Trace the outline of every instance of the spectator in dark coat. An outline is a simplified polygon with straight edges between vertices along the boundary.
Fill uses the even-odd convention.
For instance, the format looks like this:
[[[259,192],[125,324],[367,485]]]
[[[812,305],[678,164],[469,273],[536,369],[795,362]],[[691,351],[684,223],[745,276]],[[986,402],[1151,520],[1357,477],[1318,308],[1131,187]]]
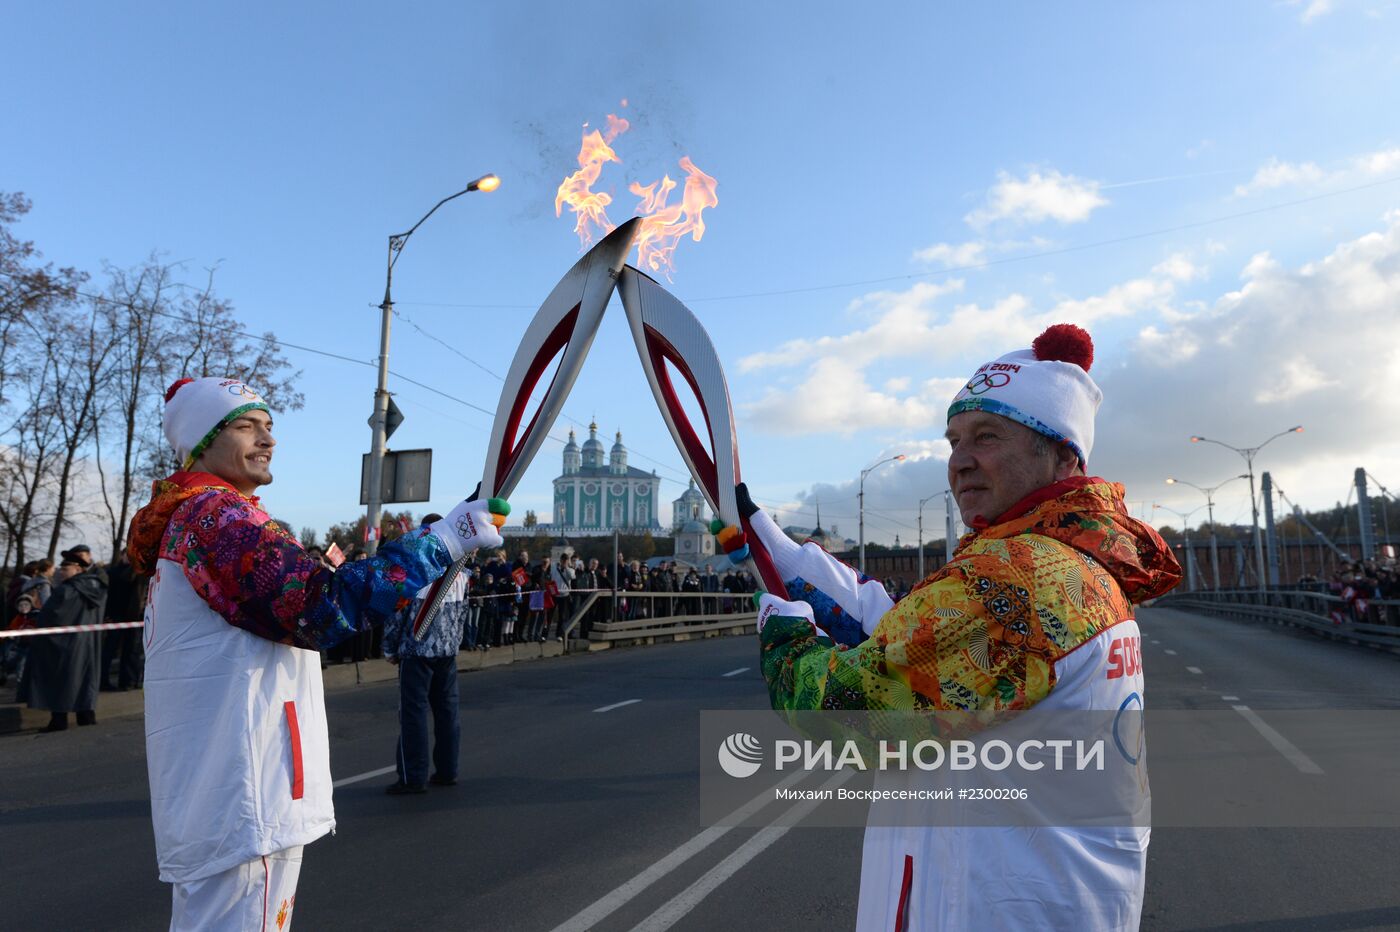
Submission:
[[[101,668],[101,689],[105,691],[125,691],[141,685],[144,660],[141,628],[127,628],[104,633]],[[143,620],[145,597],[148,579],[135,577],[126,553],[123,549],[108,569],[109,588],[104,621],[108,623],[139,622]],[[111,665],[115,658],[119,664],[117,684],[114,688],[111,680]]]
[[[97,632],[32,638],[29,655],[17,698],[33,708],[50,710],[51,720],[42,732],[56,732],[68,728],[68,713],[75,710],[79,726],[96,724],[95,709],[99,685],[100,648]],[[40,611],[36,624],[40,628],[99,624],[103,616],[108,586],[106,572],[92,562],[89,548],[80,546],[63,552],[57,584]]]

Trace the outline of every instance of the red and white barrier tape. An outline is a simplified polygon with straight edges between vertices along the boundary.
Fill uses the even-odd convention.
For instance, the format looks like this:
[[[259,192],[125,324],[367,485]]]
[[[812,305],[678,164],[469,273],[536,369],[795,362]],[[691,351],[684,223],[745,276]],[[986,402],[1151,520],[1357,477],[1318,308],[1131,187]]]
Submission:
[[[137,628],[143,627],[144,621],[129,622],[95,625],[65,626],[42,628],[28,628],[0,631],[0,638],[93,632]]]

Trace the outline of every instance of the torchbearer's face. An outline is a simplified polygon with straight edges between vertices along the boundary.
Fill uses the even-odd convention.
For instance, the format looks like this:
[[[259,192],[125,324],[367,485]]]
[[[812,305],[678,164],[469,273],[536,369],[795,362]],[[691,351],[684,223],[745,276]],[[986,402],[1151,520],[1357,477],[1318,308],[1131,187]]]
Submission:
[[[965,523],[971,525],[977,516],[993,521],[1022,498],[1076,471],[1077,461],[1066,446],[1059,450],[1038,441],[1038,435],[1029,428],[1001,416],[980,411],[968,411],[955,415],[949,422],[945,435],[952,449],[948,464],[948,481]]]
[[[236,418],[225,426],[192,468],[218,476],[246,495],[252,495],[258,487],[269,484],[274,480],[269,468],[276,441],[272,435],[273,420],[266,411],[252,410]]]

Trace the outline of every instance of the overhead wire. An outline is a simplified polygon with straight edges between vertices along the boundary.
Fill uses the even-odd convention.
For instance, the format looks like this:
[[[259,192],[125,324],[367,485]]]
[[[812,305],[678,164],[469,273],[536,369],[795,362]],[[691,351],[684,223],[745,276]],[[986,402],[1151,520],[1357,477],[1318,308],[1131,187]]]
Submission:
[[[827,283],[817,285],[687,298],[690,303],[713,302],[784,296],[924,279],[1068,254],[1201,228],[1321,201],[1400,182],[1400,175],[1346,188],[1195,221],[1061,247],[952,266],[928,271]],[[453,308],[479,308],[483,305],[406,301],[405,304]],[[497,305],[501,307],[519,307],[519,305]]]

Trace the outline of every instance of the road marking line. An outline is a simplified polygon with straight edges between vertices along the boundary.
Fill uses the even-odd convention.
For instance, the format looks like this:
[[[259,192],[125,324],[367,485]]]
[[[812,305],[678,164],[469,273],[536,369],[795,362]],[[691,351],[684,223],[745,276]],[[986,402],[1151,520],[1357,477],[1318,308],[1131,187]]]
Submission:
[[[336,788],[360,782],[391,773],[396,771],[396,765],[391,765],[349,777],[334,781],[332,785]]]
[[[637,699],[629,699],[594,709],[593,712],[605,712],[622,707],[641,702],[643,700]]]
[[[1152,639],[1151,638],[1150,643],[1154,645],[1160,644],[1160,640]]]
[[[722,677],[732,677],[749,670],[751,668],[745,667],[741,667],[723,674]]]
[[[785,835],[791,827],[801,821],[819,804],[821,800],[809,800],[787,810],[770,824],[757,832],[741,846],[704,874],[692,884],[633,928],[632,932],[663,932],[685,917],[706,897],[746,865],[755,857]],[[842,770],[822,785],[821,790],[832,790],[855,776],[855,770]]]
[[[1170,655],[1174,656],[1178,653],[1174,650],[1169,649],[1165,650],[1166,655]]]
[[[1270,726],[1256,713],[1245,705],[1235,705],[1231,707],[1244,717],[1264,738],[1302,773],[1320,775],[1325,772],[1303,752]]]
[[[1239,697],[1232,695],[1224,695],[1220,698],[1224,701],[1234,702],[1239,701]]]
[[[1200,667],[1188,666],[1186,668],[1188,672],[1197,675],[1202,675],[1202,671]]]
[[[777,784],[759,793],[725,819],[726,824],[711,826],[693,837],[638,874],[555,928],[552,932],[587,932],[608,916],[632,900],[648,887],[721,838],[737,824],[745,821],[760,809],[773,801],[775,792],[792,786],[814,772],[798,769]]]

